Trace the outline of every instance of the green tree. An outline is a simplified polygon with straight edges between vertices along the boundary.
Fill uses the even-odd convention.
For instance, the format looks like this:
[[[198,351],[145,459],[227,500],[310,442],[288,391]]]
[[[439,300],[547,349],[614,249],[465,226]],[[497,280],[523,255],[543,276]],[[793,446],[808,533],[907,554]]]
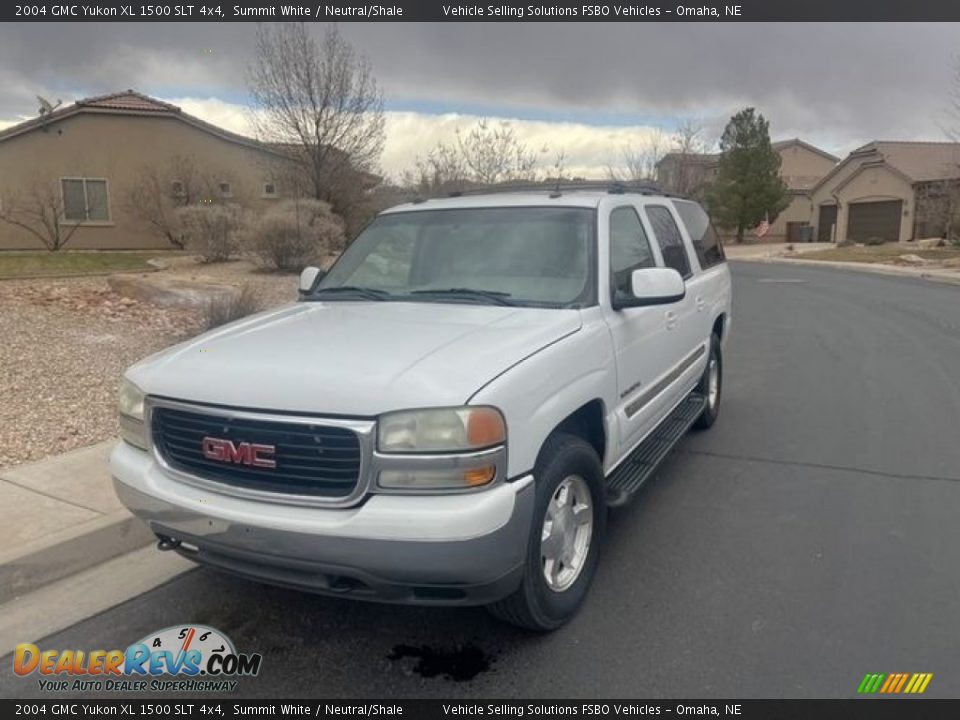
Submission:
[[[756,226],[766,218],[772,223],[790,202],[789,192],[779,175],[781,157],[771,146],[768,121],[752,107],[742,110],[732,117],[726,126],[720,141],[721,153],[717,176],[707,192],[707,205],[713,219],[720,227],[736,230],[736,242],[742,242],[745,230]]]

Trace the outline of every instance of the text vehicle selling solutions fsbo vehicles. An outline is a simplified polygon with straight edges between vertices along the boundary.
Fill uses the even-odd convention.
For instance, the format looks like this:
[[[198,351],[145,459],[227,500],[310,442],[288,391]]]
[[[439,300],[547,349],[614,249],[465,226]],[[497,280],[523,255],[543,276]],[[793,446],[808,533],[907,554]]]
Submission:
[[[405,204],[383,212],[359,235],[327,273],[308,267],[300,277],[300,302],[243,319],[152,356],[128,369],[119,395],[122,439],[110,457],[117,495],[160,537],[159,545],[208,565],[260,581],[356,598],[413,604],[486,605],[502,619],[539,631],[557,628],[572,616],[587,594],[600,554],[608,508],[626,503],[688,428],[712,426],[718,414],[722,385],[722,351],[731,328],[731,281],[722,248],[705,212],[694,201],[615,188],[478,194]]]

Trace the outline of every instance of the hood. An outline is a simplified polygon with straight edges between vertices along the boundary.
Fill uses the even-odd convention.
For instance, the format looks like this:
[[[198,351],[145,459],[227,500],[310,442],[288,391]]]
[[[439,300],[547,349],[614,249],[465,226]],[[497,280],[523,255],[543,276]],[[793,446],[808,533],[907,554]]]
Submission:
[[[481,387],[509,367],[581,327],[580,311],[462,304],[339,301],[302,303],[244,319],[147,358],[128,370],[127,377],[148,394],[198,402],[276,411],[365,416],[403,408],[462,405]]]

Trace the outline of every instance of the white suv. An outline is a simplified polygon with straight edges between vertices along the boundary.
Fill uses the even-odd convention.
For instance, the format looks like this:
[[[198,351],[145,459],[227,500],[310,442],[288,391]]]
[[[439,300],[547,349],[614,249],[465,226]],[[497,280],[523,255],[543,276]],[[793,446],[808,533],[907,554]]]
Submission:
[[[406,204],[384,212],[354,241],[326,275],[311,267],[302,272],[300,302],[239,321],[148,358],[127,370],[120,397],[122,438],[110,458],[117,494],[160,538],[159,546],[217,568],[266,582],[363,599],[420,604],[489,605],[496,615],[530,629],[551,630],[570,618],[584,599],[597,565],[608,507],[626,503],[690,426],[709,427],[717,417],[722,383],[722,349],[731,324],[731,281],[719,240],[699,204],[663,195],[617,190],[474,195]]]

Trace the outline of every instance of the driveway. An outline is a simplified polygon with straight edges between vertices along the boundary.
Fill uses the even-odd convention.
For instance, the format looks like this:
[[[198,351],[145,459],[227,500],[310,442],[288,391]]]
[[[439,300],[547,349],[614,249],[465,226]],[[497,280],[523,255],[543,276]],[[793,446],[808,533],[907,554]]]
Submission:
[[[241,651],[264,653],[261,675],[239,683],[238,696],[413,697],[851,697],[866,672],[933,672],[926,696],[960,697],[960,431],[960,288],[903,278],[800,266],[735,264],[735,319],[726,357],[727,380],[722,415],[713,430],[688,437],[632,505],[614,514],[601,567],[586,606],[570,625],[548,636],[532,636],[495,622],[481,610],[423,609],[360,604],[274,589],[198,570],[39,642],[45,648],[121,648],[154,630],[187,622],[207,623],[227,633]],[[0,696],[38,695],[35,682],[12,677],[10,657],[0,660]]]

